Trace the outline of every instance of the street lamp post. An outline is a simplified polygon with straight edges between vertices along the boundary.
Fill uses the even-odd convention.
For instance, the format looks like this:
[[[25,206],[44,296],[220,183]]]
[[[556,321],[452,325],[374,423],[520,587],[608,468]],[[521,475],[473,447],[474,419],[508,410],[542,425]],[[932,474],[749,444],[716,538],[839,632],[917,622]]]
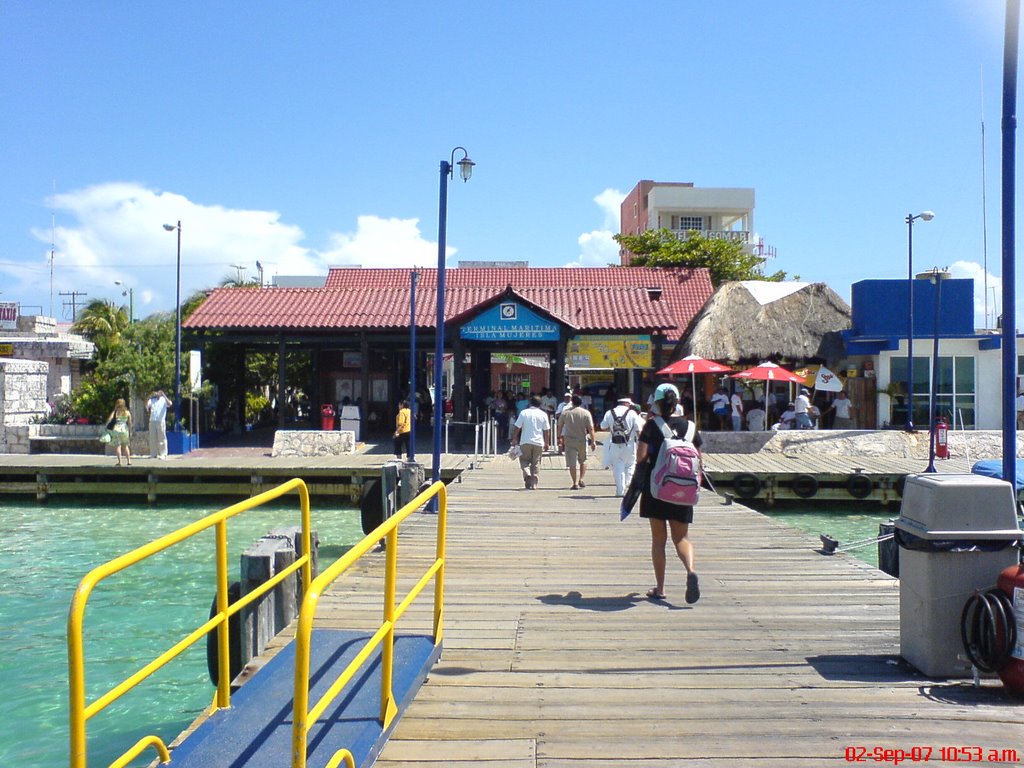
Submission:
[[[416,286],[418,278],[418,271],[414,268],[410,275],[410,356],[409,360],[410,372],[409,399],[410,415],[410,439],[408,451],[408,459],[411,463],[415,458],[416,423],[418,415],[416,360]]]
[[[440,174],[438,240],[438,262],[436,283],[437,303],[435,332],[436,336],[434,363],[434,422],[432,464],[432,481],[437,482],[440,478],[441,433],[444,415],[443,390],[444,315],[445,305],[445,267],[447,194],[448,182],[452,175],[455,163],[454,158],[457,151],[462,151],[463,157],[458,162],[461,177],[465,183],[471,178],[474,163],[469,157],[466,149],[460,146],[453,149],[449,161],[441,160],[440,165]]]
[[[929,221],[933,219],[935,214],[930,211],[924,211],[918,214],[908,214],[906,218],[908,229],[908,342],[907,365],[907,408],[905,428],[907,432],[912,432],[914,428],[913,421],[913,341],[914,337],[913,324],[914,319],[913,310],[913,294],[914,284],[913,261],[913,222],[918,219]]]
[[[925,273],[921,273],[918,278],[928,279],[934,287],[934,312],[933,345],[931,368],[929,403],[929,464],[925,471],[929,473],[935,473],[936,439],[937,405],[937,386],[939,351],[939,327],[941,316],[941,291],[942,281],[950,277],[949,271],[936,267]]]
[[[129,299],[129,316],[130,324],[134,324],[133,294],[133,287],[127,287],[123,281],[114,281],[114,284],[120,286],[125,289],[122,292],[122,297],[127,296]]]
[[[168,232],[177,231],[176,289],[175,326],[175,376],[173,406],[173,424],[172,431],[180,432],[181,367],[181,309],[180,294],[181,272],[181,221],[179,220],[176,225],[164,224],[163,228]]]

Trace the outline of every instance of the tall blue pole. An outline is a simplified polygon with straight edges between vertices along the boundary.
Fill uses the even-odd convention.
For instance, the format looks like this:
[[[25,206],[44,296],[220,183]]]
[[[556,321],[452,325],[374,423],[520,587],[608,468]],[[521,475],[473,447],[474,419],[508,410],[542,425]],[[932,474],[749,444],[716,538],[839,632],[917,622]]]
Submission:
[[[945,276],[940,274],[936,267],[932,280],[935,291],[934,299],[935,303],[934,314],[933,344],[929,407],[929,463],[925,471],[932,474],[937,471],[935,465],[936,448],[937,396],[937,387],[939,352],[939,328],[940,320],[941,288],[942,280]]]
[[[411,416],[410,433],[410,441],[408,451],[408,458],[410,462],[415,460],[416,423],[418,412],[416,366],[416,288],[418,273],[415,269],[411,272],[410,315],[410,394],[410,412]]]
[[[448,161],[441,160],[440,167],[439,210],[438,231],[438,260],[436,282],[437,304],[435,330],[434,383],[434,414],[432,468],[432,481],[437,482],[440,478],[441,435],[444,415],[443,392],[443,364],[445,317],[445,268],[447,189],[452,166]]]
[[[913,262],[913,229],[914,215],[908,214],[906,220],[908,227],[908,342],[907,365],[907,409],[905,425],[906,432],[912,432],[914,428],[913,419],[913,388],[914,384],[913,363],[914,315],[914,303],[913,299],[914,287]]]
[[[1007,0],[1005,19],[1003,76],[1002,155],[1002,302],[1003,306],[1001,343],[1002,353],[1003,478],[1015,484],[1016,470],[1016,434],[1015,407],[1017,359],[1015,281],[1015,144],[1019,19],[1019,0]]]
[[[174,419],[173,432],[180,432],[181,372],[181,301],[180,297],[181,275],[181,221],[178,219],[177,226],[176,296],[175,353],[175,363],[174,406]]]

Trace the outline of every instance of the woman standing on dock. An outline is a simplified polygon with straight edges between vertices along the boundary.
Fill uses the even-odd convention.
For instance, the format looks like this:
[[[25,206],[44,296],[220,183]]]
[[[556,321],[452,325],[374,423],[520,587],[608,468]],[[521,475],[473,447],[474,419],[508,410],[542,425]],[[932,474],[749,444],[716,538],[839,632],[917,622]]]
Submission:
[[[127,459],[127,465],[131,466],[131,453],[130,444],[132,417],[123,398],[118,398],[115,403],[115,407],[107,419],[107,425],[111,435],[111,443],[114,447],[118,466],[122,465],[122,447]]]
[[[655,418],[649,418],[642,428],[637,446],[636,473],[647,473],[640,499],[640,516],[649,520],[652,537],[651,556],[657,584],[646,593],[648,598],[660,600],[665,598],[666,547],[669,531],[676,552],[687,571],[685,601],[691,604],[697,602],[700,596],[698,578],[694,568],[694,554],[692,544],[688,538],[688,527],[693,519],[693,506],[675,504],[654,498],[651,492],[650,476],[665,437]],[[679,399],[678,389],[672,384],[660,384],[653,395],[652,413],[661,416],[667,426],[679,437],[686,435],[690,421],[676,412]],[[695,430],[692,441],[693,446],[699,450],[702,443],[701,435]]]
[[[396,417],[396,429],[393,436],[393,445],[396,458],[402,459],[403,448],[407,457],[410,449],[411,417],[409,402],[403,399],[399,402],[398,411]]]

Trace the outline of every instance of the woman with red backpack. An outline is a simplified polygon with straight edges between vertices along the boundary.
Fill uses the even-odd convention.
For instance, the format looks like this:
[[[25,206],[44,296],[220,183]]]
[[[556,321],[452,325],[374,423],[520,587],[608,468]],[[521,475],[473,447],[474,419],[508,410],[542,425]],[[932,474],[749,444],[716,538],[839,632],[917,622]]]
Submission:
[[[660,492],[665,479],[654,472],[665,461],[661,458],[663,445],[669,440],[671,445],[680,444],[680,454],[691,453],[697,465],[691,468],[692,475],[688,482],[697,486],[689,490],[694,501],[699,487],[699,449],[703,440],[693,424],[683,416],[679,403],[679,391],[674,385],[665,383],[658,386],[653,396],[652,417],[648,419],[640,433],[636,457],[636,472],[646,474],[640,499],[640,516],[649,520],[652,537],[652,562],[657,584],[647,592],[647,598],[663,601],[666,561],[666,545],[670,534],[676,553],[687,570],[686,603],[696,603],[700,596],[698,577],[694,568],[694,551],[688,536],[688,528],[693,519],[693,504],[683,504],[668,500],[673,494]]]

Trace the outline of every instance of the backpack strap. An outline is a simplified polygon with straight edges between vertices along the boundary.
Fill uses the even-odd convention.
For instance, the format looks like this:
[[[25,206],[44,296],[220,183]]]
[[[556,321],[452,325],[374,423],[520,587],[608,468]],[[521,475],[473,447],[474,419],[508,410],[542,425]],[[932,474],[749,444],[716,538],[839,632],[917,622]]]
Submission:
[[[668,425],[663,418],[659,416],[655,416],[654,421],[659,428],[666,439],[679,439],[673,428]],[[691,443],[695,437],[696,429],[696,425],[692,420],[688,420],[687,427],[685,435],[681,438]]]
[[[655,416],[654,419],[655,423],[659,428],[665,439],[675,439],[675,434],[671,427],[670,427],[661,416]]]

